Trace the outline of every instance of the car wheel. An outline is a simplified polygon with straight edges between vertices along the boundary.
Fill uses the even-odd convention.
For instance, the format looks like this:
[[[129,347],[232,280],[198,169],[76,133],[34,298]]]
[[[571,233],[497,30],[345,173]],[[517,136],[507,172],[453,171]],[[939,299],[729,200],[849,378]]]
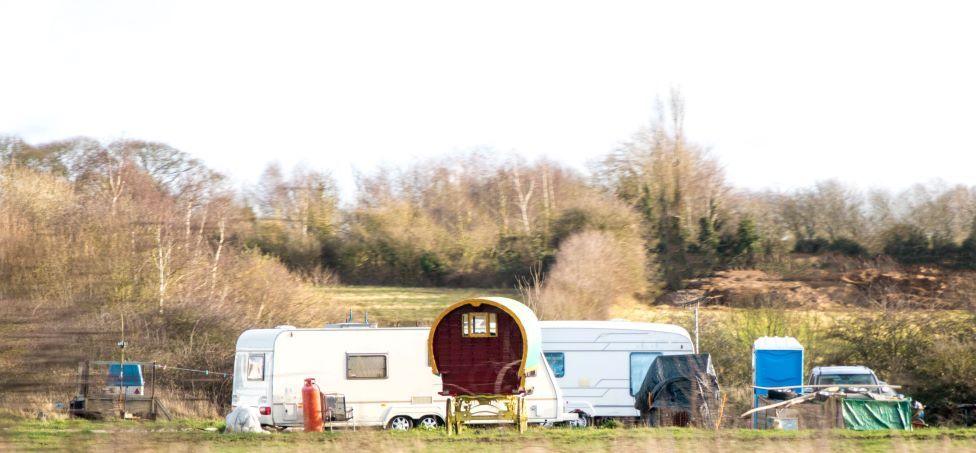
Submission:
[[[399,431],[406,431],[413,427],[413,422],[411,418],[406,416],[396,416],[389,421],[388,426],[389,429]]]
[[[438,428],[442,424],[439,417],[432,415],[428,415],[423,417],[418,421],[417,426],[420,428],[427,429],[429,430]]]

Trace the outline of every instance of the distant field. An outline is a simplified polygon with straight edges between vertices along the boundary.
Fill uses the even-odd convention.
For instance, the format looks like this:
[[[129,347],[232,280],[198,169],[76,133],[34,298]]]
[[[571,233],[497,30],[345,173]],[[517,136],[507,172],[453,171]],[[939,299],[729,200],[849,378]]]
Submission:
[[[339,286],[335,287],[324,287],[319,289],[327,300],[341,308],[345,314],[351,309],[355,320],[361,322],[364,312],[368,312],[370,321],[379,323],[384,326],[395,325],[403,326],[428,325],[441,310],[452,303],[467,298],[481,296],[500,296],[518,298],[516,293],[513,289],[443,288],[426,288],[371,286]]]
[[[713,453],[719,451],[779,452],[830,451],[840,452],[935,451],[976,451],[976,429],[930,429],[907,432],[804,431],[798,432],[735,430],[712,431],[689,429],[608,429],[532,428],[523,436],[510,429],[470,429],[460,436],[448,437],[441,431],[415,431],[403,433],[366,429],[320,433],[287,432],[262,435],[229,435],[220,433],[223,423],[215,421],[137,422],[37,421],[9,418],[0,420],[0,450],[60,450],[241,451],[295,450],[366,451],[466,451],[489,452],[536,450],[575,451],[681,451]]]
[[[351,309],[355,320],[361,322],[364,312],[368,312],[370,321],[385,326],[396,325],[403,326],[428,325],[444,307],[465,298],[480,296],[500,296],[520,299],[518,292],[510,288],[450,288],[371,286],[317,287],[325,302],[334,304],[341,309],[344,315]],[[667,306],[653,306],[629,300],[620,301],[611,308],[610,317],[635,321],[676,323],[690,329],[693,324],[693,309]],[[860,313],[871,313],[872,310],[847,307],[834,307],[830,310],[801,307],[790,311],[794,313],[804,313],[820,318],[828,324],[833,320]],[[705,306],[702,311],[715,319],[721,319],[735,312],[748,311],[748,309],[713,306]],[[939,311],[948,314],[954,311]]]

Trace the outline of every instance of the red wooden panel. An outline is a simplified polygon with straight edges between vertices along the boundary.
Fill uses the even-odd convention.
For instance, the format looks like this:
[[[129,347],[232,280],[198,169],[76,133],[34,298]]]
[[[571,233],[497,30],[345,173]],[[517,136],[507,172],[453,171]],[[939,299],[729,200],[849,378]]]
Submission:
[[[457,308],[442,318],[440,322],[435,328],[433,340],[433,352],[443,383],[443,391],[451,395],[508,394],[518,393],[520,389],[520,379],[518,375],[523,351],[523,340],[521,331],[516,321],[504,311],[494,306],[483,304],[478,307],[466,305]],[[497,337],[462,337],[461,314],[474,312],[496,313],[498,333]]]

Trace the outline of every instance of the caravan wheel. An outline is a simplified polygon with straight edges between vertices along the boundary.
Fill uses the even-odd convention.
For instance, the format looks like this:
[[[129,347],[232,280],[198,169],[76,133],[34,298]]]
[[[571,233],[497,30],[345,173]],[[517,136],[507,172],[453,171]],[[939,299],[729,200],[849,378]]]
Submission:
[[[420,428],[427,429],[429,430],[438,428],[442,424],[440,418],[436,416],[432,415],[428,415],[423,417],[418,421],[417,426]]]
[[[400,431],[406,431],[413,427],[413,422],[410,417],[399,415],[392,418],[388,424],[388,429]]]

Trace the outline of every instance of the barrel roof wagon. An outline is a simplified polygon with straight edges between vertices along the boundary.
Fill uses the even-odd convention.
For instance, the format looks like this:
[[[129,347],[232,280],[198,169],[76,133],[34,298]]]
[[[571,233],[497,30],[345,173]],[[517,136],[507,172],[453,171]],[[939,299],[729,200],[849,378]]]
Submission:
[[[433,323],[428,339],[430,362],[434,373],[441,376],[443,384],[443,394],[451,396],[466,395],[504,395],[523,394],[531,390],[526,388],[526,377],[534,374],[540,365],[541,333],[537,317],[528,307],[514,300],[501,297],[481,297],[459,301],[445,309]]]
[[[501,297],[480,297],[460,301],[445,309],[434,321],[428,337],[428,348],[430,363],[433,373],[442,376],[442,394],[448,396],[446,425],[449,433],[459,432],[466,423],[477,421],[509,421],[515,423],[520,432],[525,431],[526,419],[524,396],[533,390],[526,385],[526,378],[535,375],[541,365],[541,330],[537,317],[528,307],[514,300]]]

